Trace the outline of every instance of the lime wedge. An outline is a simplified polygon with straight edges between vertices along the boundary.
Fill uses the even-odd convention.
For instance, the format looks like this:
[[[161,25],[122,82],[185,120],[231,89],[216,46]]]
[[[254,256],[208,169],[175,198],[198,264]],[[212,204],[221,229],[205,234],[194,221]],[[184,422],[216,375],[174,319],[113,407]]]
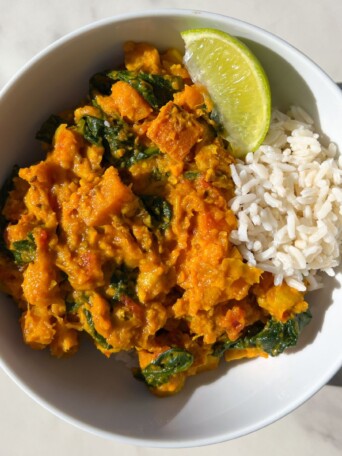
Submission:
[[[250,151],[255,151],[264,139],[269,128],[271,109],[271,94],[268,79],[260,63],[246,45],[236,38],[224,32],[218,30],[205,28],[188,30],[180,33],[185,43],[185,51],[184,62],[193,81],[201,84],[206,87],[214,105],[214,115],[216,114],[223,129],[222,136],[229,141],[234,156],[242,157]]]

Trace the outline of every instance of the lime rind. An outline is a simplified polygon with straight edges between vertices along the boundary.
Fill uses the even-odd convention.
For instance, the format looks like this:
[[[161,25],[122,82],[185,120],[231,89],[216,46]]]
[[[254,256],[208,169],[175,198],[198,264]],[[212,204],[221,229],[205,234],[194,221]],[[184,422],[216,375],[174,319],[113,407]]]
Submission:
[[[271,113],[271,92],[267,76],[260,62],[247,46],[237,38],[219,30],[211,29],[192,29],[181,33],[186,49],[184,60],[186,66],[193,80],[205,86],[214,104],[216,113],[223,128],[223,137],[229,141],[234,156],[242,157],[250,151],[255,151],[263,141],[269,128]]]

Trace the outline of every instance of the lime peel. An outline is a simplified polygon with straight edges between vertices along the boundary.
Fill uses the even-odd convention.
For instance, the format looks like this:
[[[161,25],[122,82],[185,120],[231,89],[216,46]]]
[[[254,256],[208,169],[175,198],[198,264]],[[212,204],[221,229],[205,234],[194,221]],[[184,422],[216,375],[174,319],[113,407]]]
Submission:
[[[263,141],[269,128],[271,113],[271,94],[268,79],[262,66],[256,57],[244,43],[235,37],[219,30],[207,28],[203,29],[193,29],[180,32],[185,44],[184,62],[193,81],[205,86],[214,104],[214,115],[216,114],[223,129],[222,136],[229,141],[232,153],[235,157],[243,157],[250,151],[255,151]]]

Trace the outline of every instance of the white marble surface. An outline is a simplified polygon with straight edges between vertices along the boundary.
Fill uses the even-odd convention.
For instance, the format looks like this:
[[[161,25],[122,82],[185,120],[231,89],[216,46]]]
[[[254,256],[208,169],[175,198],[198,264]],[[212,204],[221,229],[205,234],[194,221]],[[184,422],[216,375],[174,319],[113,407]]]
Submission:
[[[285,39],[301,50],[316,62],[336,81],[342,81],[342,4],[341,0],[214,0],[210,2],[199,0],[167,0],[11,0],[0,0],[0,90],[24,63],[49,44],[67,33],[96,20],[114,15],[141,10],[170,7],[203,9],[235,17],[262,27]],[[342,371],[326,386],[306,403],[290,415],[260,431],[236,440],[206,448],[175,450],[156,450],[118,444],[81,431],[55,417],[35,403],[20,390],[1,370],[0,373],[0,454],[6,456],[71,455],[75,456],[107,454],[152,456],[159,454],[210,455],[228,454],[243,456],[247,455],[308,456],[324,455],[333,456],[342,455]]]

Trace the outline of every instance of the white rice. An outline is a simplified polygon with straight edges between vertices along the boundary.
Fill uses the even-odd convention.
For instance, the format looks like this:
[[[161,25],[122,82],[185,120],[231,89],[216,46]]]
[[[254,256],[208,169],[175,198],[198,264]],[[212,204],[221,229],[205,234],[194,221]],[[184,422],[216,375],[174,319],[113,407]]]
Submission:
[[[320,143],[318,134],[314,132],[313,119],[300,107],[292,107],[287,115],[275,110],[272,114],[270,130],[264,143],[255,153],[249,153],[243,161],[239,160],[231,166],[231,173],[235,186],[235,196],[229,203],[238,220],[238,229],[231,233],[231,241],[237,245],[244,259],[250,264],[274,274],[274,284],[279,285],[285,280],[287,284],[301,291],[312,290],[321,287],[321,281],[317,271],[323,271],[330,276],[334,276],[334,269],[339,263],[342,234],[342,158],[332,142],[326,148]]]

